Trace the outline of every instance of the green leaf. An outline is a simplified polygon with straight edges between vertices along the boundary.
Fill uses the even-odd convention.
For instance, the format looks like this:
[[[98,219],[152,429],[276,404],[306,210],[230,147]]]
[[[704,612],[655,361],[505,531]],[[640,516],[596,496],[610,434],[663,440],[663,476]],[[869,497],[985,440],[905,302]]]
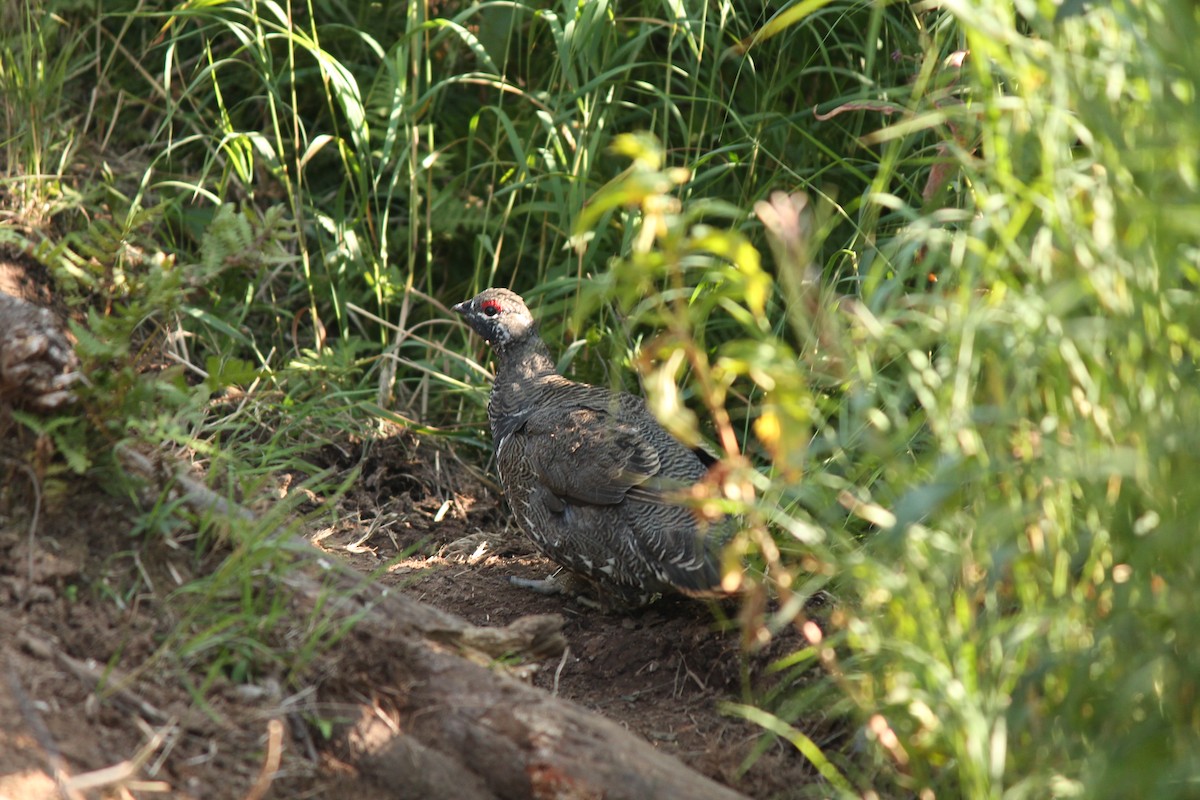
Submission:
[[[259,378],[262,373],[249,362],[235,357],[212,355],[205,358],[205,369],[209,376],[203,381],[210,392],[216,392],[230,385],[246,386]]]

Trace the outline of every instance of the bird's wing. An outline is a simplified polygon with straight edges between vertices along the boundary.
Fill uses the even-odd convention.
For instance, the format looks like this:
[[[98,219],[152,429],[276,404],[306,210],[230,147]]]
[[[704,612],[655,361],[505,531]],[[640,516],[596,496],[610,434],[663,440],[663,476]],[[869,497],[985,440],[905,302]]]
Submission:
[[[660,472],[659,454],[636,426],[619,420],[607,410],[583,404],[546,406],[531,415],[517,434],[525,438],[524,450],[541,484],[559,498],[597,505],[612,505],[622,502],[630,491],[647,483]]]

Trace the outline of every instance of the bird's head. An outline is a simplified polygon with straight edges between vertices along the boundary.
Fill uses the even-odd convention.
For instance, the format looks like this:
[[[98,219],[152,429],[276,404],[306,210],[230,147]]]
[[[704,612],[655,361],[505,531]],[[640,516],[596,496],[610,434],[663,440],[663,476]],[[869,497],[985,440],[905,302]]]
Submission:
[[[521,297],[508,289],[490,287],[473,298],[453,306],[453,310],[463,316],[465,322],[498,352],[503,350],[513,343],[522,341],[536,334],[536,326],[529,310]]]

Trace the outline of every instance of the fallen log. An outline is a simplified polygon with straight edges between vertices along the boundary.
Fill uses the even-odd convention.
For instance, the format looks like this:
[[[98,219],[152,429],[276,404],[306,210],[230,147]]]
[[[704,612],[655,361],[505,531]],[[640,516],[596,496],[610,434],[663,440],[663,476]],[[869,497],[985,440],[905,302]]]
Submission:
[[[477,662],[479,658],[463,658],[462,650],[473,651],[481,630],[491,631],[483,640],[502,643],[495,652],[521,653],[518,642],[536,642],[534,652],[546,656],[548,643],[555,647],[557,615],[527,618],[500,629],[481,629],[401,594],[374,586],[360,587],[343,595],[339,614],[353,614],[358,621],[339,647],[342,656],[339,672],[347,676],[369,676],[376,698],[387,698],[396,716],[386,723],[377,713],[367,713],[346,733],[353,760],[364,776],[396,790],[396,797],[466,800],[491,798],[553,800],[652,800],[659,798],[698,800],[735,800],[744,796],[699,774],[608,719]],[[292,584],[306,605],[328,596],[329,586],[301,579]],[[384,664],[370,658],[381,651],[392,655]]]

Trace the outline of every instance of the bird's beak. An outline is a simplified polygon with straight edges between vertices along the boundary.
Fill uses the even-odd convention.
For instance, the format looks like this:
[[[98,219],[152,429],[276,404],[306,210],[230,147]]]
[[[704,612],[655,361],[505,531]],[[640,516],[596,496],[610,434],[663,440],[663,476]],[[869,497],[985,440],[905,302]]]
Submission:
[[[451,310],[461,315],[467,313],[467,302],[465,301],[454,305]]]

